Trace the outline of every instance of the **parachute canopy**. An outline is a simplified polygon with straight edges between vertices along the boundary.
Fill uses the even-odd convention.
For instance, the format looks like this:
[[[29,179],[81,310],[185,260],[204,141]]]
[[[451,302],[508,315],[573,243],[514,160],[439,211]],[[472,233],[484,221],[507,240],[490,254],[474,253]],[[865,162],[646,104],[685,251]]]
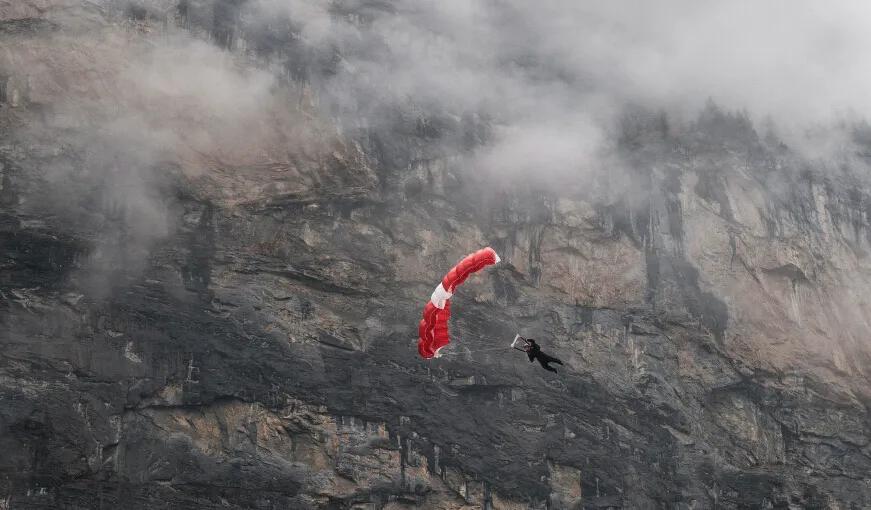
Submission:
[[[450,300],[457,286],[463,283],[471,274],[500,261],[499,257],[492,248],[486,247],[465,257],[447,273],[432,294],[430,300],[424,308],[423,317],[419,325],[419,333],[418,352],[424,359],[436,357],[440,349],[450,343],[448,331],[448,323],[450,316]]]

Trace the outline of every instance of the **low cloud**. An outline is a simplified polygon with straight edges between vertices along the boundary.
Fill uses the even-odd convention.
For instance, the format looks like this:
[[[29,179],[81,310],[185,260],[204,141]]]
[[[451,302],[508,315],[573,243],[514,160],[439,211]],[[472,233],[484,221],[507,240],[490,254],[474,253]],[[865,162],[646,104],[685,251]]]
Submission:
[[[583,167],[592,141],[606,139],[606,135],[591,133],[591,125],[602,131],[613,125],[628,103],[666,112],[678,122],[690,120],[711,98],[724,109],[746,111],[753,121],[773,120],[781,133],[806,135],[806,127],[837,121],[849,110],[864,117],[871,113],[871,101],[864,92],[871,87],[871,66],[865,64],[864,54],[871,41],[865,22],[871,15],[871,5],[856,0],[830,5],[777,1],[700,2],[677,0],[652,4],[624,1],[591,4],[566,0],[465,2],[450,0],[336,3],[312,0],[260,0],[248,16],[256,21],[258,12],[272,23],[284,16],[294,24],[301,43],[312,51],[342,55],[336,67],[318,76],[321,93],[347,116],[373,118],[384,104],[415,104],[428,111],[475,112],[492,119],[507,140],[535,139],[547,131],[560,133],[552,138],[559,154],[566,154],[561,140],[578,140],[575,157]],[[504,155],[497,146],[487,147],[481,161],[502,162],[518,152],[516,143],[503,143]],[[557,171],[569,162],[555,155],[546,165]],[[542,144],[540,154],[545,161],[551,144]]]

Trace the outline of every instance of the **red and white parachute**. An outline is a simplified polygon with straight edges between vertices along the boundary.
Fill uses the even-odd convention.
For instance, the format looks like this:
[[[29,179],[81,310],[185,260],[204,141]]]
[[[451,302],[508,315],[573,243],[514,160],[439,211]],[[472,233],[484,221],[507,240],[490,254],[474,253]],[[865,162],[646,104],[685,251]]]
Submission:
[[[463,283],[471,274],[500,261],[499,257],[492,248],[486,247],[469,255],[464,258],[448,272],[434,291],[423,312],[423,318],[419,325],[419,335],[418,350],[421,356],[426,359],[436,357],[440,349],[449,344],[448,323],[450,316],[450,300],[457,286]]]

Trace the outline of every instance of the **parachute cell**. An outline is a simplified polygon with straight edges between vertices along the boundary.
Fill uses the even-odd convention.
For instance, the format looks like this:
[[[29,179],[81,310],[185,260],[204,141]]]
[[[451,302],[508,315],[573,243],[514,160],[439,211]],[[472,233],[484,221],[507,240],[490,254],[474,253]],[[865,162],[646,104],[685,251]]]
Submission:
[[[499,257],[492,248],[488,247],[477,251],[465,257],[447,273],[432,294],[430,300],[424,308],[423,317],[419,325],[419,335],[418,350],[421,357],[428,359],[437,356],[440,349],[449,344],[448,322],[450,317],[450,299],[455,291],[456,287],[463,283],[471,274],[500,261]]]

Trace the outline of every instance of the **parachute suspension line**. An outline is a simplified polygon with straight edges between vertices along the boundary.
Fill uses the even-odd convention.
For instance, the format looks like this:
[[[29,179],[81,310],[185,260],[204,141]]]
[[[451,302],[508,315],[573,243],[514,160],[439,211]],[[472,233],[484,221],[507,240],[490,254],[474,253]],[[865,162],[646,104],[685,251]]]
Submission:
[[[509,348],[503,347],[493,347],[495,348],[471,349],[466,348],[465,352],[443,352],[439,354],[439,357],[444,356],[455,356],[463,354],[474,354],[482,352],[503,351]]]

